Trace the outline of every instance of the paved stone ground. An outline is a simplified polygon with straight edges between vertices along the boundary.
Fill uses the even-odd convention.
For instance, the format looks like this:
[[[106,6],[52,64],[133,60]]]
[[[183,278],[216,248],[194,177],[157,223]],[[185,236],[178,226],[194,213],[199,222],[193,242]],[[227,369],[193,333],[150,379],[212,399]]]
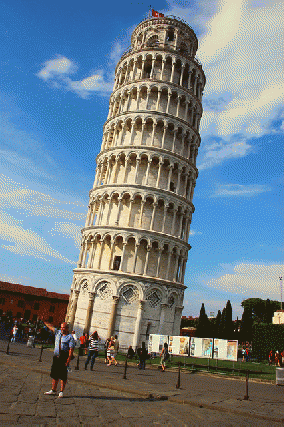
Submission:
[[[114,423],[119,426],[149,426],[153,425],[164,426],[236,426],[271,426],[283,424],[284,416],[283,400],[284,389],[271,384],[249,383],[249,401],[243,400],[245,389],[245,381],[222,378],[211,375],[181,373],[181,390],[176,390],[177,372],[161,372],[156,368],[139,371],[135,365],[129,366],[127,373],[127,381],[123,379],[123,365],[107,367],[101,360],[97,360],[93,372],[84,370],[84,358],[81,359],[79,372],[74,370],[75,364],[73,360],[64,398],[60,399],[54,396],[45,396],[44,392],[51,388],[49,375],[52,356],[52,351],[44,350],[42,363],[38,362],[40,352],[38,348],[30,349],[20,344],[11,344],[11,355],[4,354],[6,343],[2,341],[0,345],[0,425],[94,425],[107,426]]]

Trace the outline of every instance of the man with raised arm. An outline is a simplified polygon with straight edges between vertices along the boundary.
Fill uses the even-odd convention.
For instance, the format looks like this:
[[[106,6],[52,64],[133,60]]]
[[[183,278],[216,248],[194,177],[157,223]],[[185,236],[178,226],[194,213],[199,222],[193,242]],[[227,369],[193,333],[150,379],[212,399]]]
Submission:
[[[58,397],[63,399],[63,392],[65,388],[67,381],[67,368],[73,355],[75,344],[72,334],[69,334],[67,322],[62,322],[60,330],[55,331],[55,329],[50,323],[44,322],[47,327],[55,334],[55,344],[53,360],[51,371],[50,375],[52,379],[52,389],[44,394],[47,395],[56,395],[57,387],[60,378],[61,381],[61,386],[60,391]]]

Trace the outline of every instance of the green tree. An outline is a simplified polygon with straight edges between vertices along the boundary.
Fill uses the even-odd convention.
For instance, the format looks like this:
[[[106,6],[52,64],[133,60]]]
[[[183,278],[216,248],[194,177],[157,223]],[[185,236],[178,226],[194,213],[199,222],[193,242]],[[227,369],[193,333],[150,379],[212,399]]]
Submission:
[[[221,312],[219,309],[218,312],[214,322],[214,328],[213,333],[214,337],[219,338],[221,338],[220,334],[221,318],[222,314],[221,316]]]
[[[252,307],[248,305],[246,306],[245,306],[241,321],[240,329],[240,333],[239,340],[242,342],[248,341],[251,342],[252,340],[253,317],[252,311]]]
[[[197,325],[196,336],[202,338],[211,337],[211,325],[206,313],[204,304],[203,302],[200,311],[200,313]]]
[[[234,327],[232,319],[232,307],[230,301],[231,300],[228,300],[225,308],[223,309],[220,322],[219,334],[219,338],[228,339],[233,339],[234,335]]]
[[[245,300],[241,304],[243,308],[251,311],[253,323],[259,324],[260,323],[272,323],[272,316],[275,311],[280,309],[280,303],[277,301],[272,301],[268,299],[267,300],[263,300],[259,298],[249,298]]]

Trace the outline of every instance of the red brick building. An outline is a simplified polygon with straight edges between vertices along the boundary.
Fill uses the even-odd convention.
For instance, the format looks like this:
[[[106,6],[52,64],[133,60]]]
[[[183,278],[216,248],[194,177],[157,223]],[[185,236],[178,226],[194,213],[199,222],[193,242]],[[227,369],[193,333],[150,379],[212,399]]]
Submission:
[[[56,324],[64,321],[69,299],[69,295],[46,291],[46,289],[5,282],[0,281],[0,314],[11,312],[13,317],[34,321],[40,316],[46,321]]]

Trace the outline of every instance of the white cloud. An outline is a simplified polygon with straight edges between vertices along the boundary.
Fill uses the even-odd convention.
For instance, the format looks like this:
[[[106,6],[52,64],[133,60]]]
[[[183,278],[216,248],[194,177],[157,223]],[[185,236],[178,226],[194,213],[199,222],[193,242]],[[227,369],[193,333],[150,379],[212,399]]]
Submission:
[[[32,256],[46,261],[50,261],[50,258],[55,258],[59,260],[73,265],[77,263],[68,259],[52,248],[45,240],[32,230],[23,228],[21,221],[17,220],[7,213],[3,212],[0,212],[0,237],[4,240],[13,244],[14,245],[6,245],[2,244],[1,247],[17,255],[26,256]]]
[[[265,192],[270,191],[270,188],[265,185],[251,184],[251,185],[229,184],[224,184],[220,185],[217,185],[215,190],[212,196],[215,197],[217,196],[222,197],[251,197],[259,194]]]
[[[36,75],[40,78],[50,83],[53,88],[74,92],[82,98],[85,99],[92,93],[99,93],[102,95],[110,94],[113,88],[113,76],[109,74],[109,81],[105,80],[103,71],[99,71],[81,80],[72,80],[69,76],[70,74],[75,72],[78,68],[72,61],[65,57],[61,56],[54,60],[46,61],[44,68]],[[113,58],[120,50],[120,44],[117,44],[116,48],[113,52]]]
[[[78,226],[73,223],[67,222],[55,222],[54,228],[49,232],[54,236],[58,234],[62,235],[66,238],[71,238],[73,241],[74,239],[75,247],[79,249],[80,247],[82,235],[81,237],[81,231],[82,227]]]
[[[189,235],[192,236],[197,235],[201,235],[202,233],[197,231],[191,230],[190,231]]]
[[[107,94],[111,92],[113,88],[113,83],[104,81],[103,72],[98,72],[100,73],[95,74],[80,81],[75,81],[69,80],[68,86],[70,90],[76,93],[83,98],[87,98],[90,94],[94,92],[98,92],[103,94]]]
[[[35,191],[13,181],[0,173],[0,200],[2,209],[7,209],[16,208],[18,212],[25,211],[26,215],[31,216],[43,216],[51,218],[62,218],[70,220],[76,220],[84,223],[86,214],[79,211],[86,210],[86,209],[82,204],[78,203],[60,201],[46,194]]]
[[[209,3],[205,0],[201,0],[198,4],[191,4],[187,7],[177,7],[172,1],[169,13],[183,18],[199,32],[199,49],[197,53],[205,72],[207,80],[204,93],[204,114],[201,121],[201,135],[217,135],[229,141],[233,134],[242,134],[247,138],[254,136],[258,137],[269,132],[272,120],[276,118],[283,106],[284,89],[283,74],[283,3],[278,0],[261,2],[254,0],[217,0]]]
[[[207,33],[201,40],[198,55],[203,64],[207,79],[205,91],[205,99],[209,101],[218,97],[229,98],[228,102],[224,104],[221,112],[211,111],[205,111],[204,117],[202,121],[202,134],[213,133],[226,137],[241,132],[247,136],[260,136],[268,131],[270,121],[274,118],[282,106],[284,93],[282,62],[283,27],[282,22],[282,6],[274,2],[261,7],[255,8],[252,2],[240,0],[234,2],[221,0],[218,4],[218,11],[207,23]]]
[[[214,166],[228,159],[246,156],[250,152],[252,147],[248,144],[244,138],[234,138],[233,141],[228,142],[224,140],[220,140],[217,142],[212,143],[208,143],[202,147],[203,151],[199,160],[198,161],[198,169],[203,170]]]
[[[110,57],[111,61],[112,61],[116,64],[120,59],[122,55],[126,49],[126,47],[120,41],[114,43],[112,48],[111,50]]]
[[[279,299],[279,276],[283,276],[284,269],[284,265],[276,264],[267,265],[257,264],[249,264],[241,263],[233,267],[233,273],[225,274],[218,278],[207,281],[206,285],[211,288],[220,291],[230,292],[234,294],[240,294],[246,297],[259,297],[265,299],[269,298],[272,299]]]
[[[59,56],[58,58],[51,60],[45,62],[43,67],[37,74],[38,77],[46,81],[47,80],[61,76],[67,75],[74,72],[75,71],[77,67],[76,66],[72,61],[67,58],[63,56]]]

